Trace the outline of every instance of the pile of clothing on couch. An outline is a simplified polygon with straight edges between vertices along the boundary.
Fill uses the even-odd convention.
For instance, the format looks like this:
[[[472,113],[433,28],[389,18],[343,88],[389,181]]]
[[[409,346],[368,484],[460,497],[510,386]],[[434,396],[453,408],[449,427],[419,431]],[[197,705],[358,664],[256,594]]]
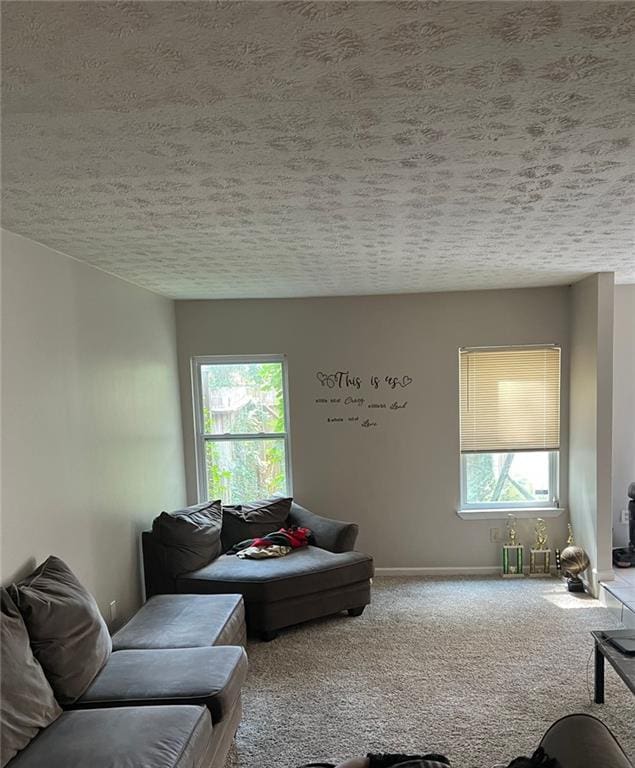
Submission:
[[[260,537],[248,539],[237,543],[225,553],[229,555],[236,554],[238,558],[253,559],[265,559],[285,556],[294,549],[302,548],[314,543],[314,537],[312,532],[309,528],[296,526],[292,526],[288,528],[281,528],[277,531]]]

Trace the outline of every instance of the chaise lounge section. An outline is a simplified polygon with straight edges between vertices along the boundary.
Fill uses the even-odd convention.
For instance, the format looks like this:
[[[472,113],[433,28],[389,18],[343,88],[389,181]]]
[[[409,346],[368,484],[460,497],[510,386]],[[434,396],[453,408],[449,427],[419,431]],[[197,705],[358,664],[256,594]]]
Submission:
[[[315,545],[293,551],[284,557],[267,560],[240,559],[234,555],[222,554],[200,569],[171,578],[169,564],[169,551],[152,531],[144,532],[142,537],[146,590],[148,596],[164,593],[193,594],[241,594],[244,600],[247,629],[265,640],[273,639],[280,629],[312,619],[345,611],[354,616],[360,615],[370,600],[370,589],[373,572],[373,559],[368,555],[353,550],[359,529],[356,524],[337,521],[317,515],[293,502],[285,524],[306,527],[314,533]]]

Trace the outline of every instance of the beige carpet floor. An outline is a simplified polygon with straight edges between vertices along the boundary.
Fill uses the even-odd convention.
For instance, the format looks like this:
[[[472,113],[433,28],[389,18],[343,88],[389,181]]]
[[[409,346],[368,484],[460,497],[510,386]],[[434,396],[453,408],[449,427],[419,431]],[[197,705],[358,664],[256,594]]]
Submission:
[[[607,722],[632,758],[635,753],[635,699],[611,668],[607,668],[606,705],[591,704],[593,676],[591,629],[615,627],[607,610],[589,596],[568,594],[560,580],[544,580],[377,578],[373,586],[373,602],[359,619],[344,614],[287,630],[271,643],[252,642],[249,646],[250,671],[244,694],[244,717],[227,764],[231,768],[291,768],[313,760],[336,760],[370,751],[438,751],[447,755],[455,768],[483,768],[533,750],[546,727],[557,718],[571,712],[590,712]]]

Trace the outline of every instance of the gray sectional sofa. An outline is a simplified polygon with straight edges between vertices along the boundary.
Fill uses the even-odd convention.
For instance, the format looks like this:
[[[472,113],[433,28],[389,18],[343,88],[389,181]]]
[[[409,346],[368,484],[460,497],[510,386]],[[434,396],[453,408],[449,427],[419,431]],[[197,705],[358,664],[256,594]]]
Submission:
[[[40,572],[21,593],[20,586],[2,594],[2,663],[3,667],[2,716],[2,768],[146,768],[222,768],[241,718],[241,691],[247,672],[244,607],[241,595],[165,595],[152,598],[109,640],[105,663],[97,662],[98,673],[88,672],[89,685],[81,684],[81,694],[62,700],[65,691],[78,680],[68,662],[74,634],[80,645],[91,631],[90,615],[76,633],[72,626],[65,629],[70,644],[53,658],[40,642],[27,633],[39,620],[29,601],[28,589],[38,589]],[[63,563],[51,557],[39,570],[52,563],[48,570],[70,582]],[[75,616],[85,595],[73,595]],[[83,673],[81,656],[76,657],[73,664]],[[95,662],[88,657],[84,667],[90,669]],[[25,696],[24,685],[28,685],[29,701]],[[51,592],[49,605],[58,597]],[[97,607],[88,603],[88,613]]]
[[[142,541],[146,594],[241,594],[244,599],[248,631],[266,640],[272,640],[280,629],[305,621],[345,611],[354,616],[360,615],[371,599],[371,581],[374,570],[372,557],[354,550],[358,529],[358,525],[319,516],[293,501],[287,516],[263,524],[261,515],[257,524],[223,510],[221,553],[196,570],[175,575],[171,560],[174,550],[162,542],[156,530],[143,532]],[[301,526],[312,530],[315,545],[295,550],[284,557],[267,560],[244,560],[226,553],[229,546],[237,541],[277,530],[280,526]],[[203,509],[203,504],[172,514],[187,515]]]

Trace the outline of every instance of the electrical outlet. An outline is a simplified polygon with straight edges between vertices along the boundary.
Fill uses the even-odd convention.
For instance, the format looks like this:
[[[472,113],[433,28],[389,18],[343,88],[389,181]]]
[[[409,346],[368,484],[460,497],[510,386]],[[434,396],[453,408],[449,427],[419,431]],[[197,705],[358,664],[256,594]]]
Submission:
[[[500,540],[500,529],[497,527],[492,527],[494,528],[490,528],[490,542],[495,543],[499,542]]]
[[[117,602],[118,601],[114,600],[109,603],[110,610],[110,620],[113,624],[117,619]]]
[[[630,520],[630,515],[629,510],[622,510],[621,513],[620,518],[620,522],[623,524],[628,524]]]

